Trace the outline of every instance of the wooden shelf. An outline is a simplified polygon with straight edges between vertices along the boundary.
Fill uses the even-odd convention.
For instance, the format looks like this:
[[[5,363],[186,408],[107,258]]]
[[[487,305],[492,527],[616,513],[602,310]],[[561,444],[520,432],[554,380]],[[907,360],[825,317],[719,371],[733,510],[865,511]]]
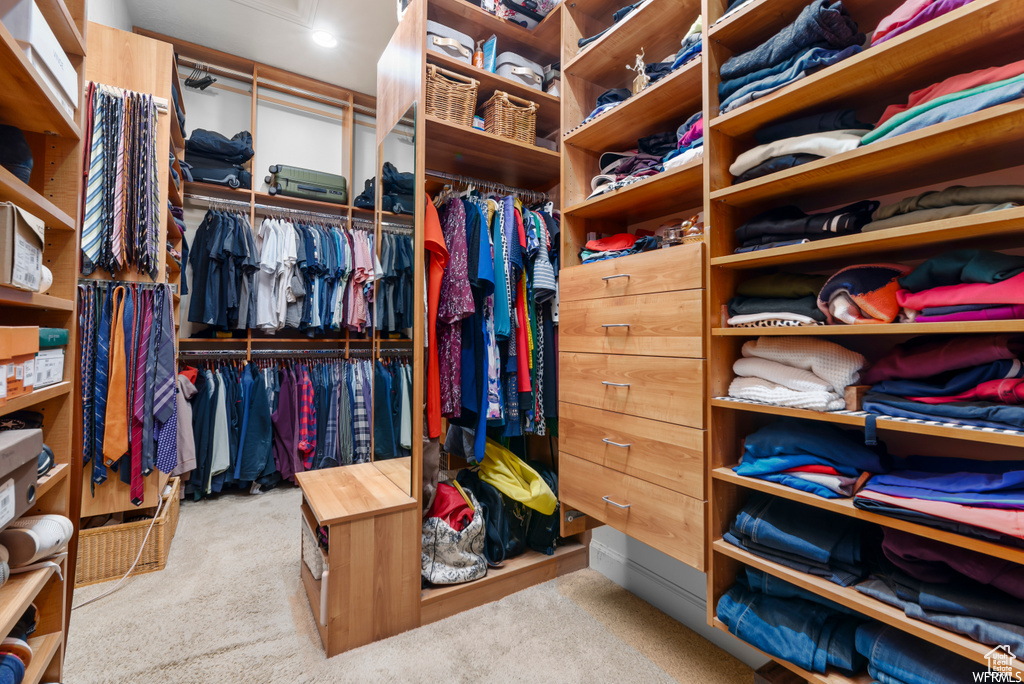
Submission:
[[[69,464],[56,464],[46,475],[38,479],[36,487],[36,497],[38,500],[59,483],[65,479],[70,469]]]
[[[179,162],[184,159],[185,145],[185,140],[179,126],[176,113],[171,112],[172,119],[170,128],[171,130],[171,144],[177,161]],[[173,100],[170,105],[173,110]]]
[[[426,50],[427,63],[479,80],[477,108],[483,107],[497,89],[537,103],[539,107],[537,111],[537,134],[543,137],[559,129],[561,124],[559,98],[528,86],[522,83],[475,67],[433,50]]]
[[[21,181],[5,168],[0,165],[0,201],[10,201],[45,222],[48,227],[52,229],[74,231],[75,227],[74,219],[36,191]]]
[[[58,98],[43,80],[6,27],[0,24],[0,72],[3,86],[0,90],[0,120],[5,124],[15,126],[25,131],[56,134],[68,138],[78,139],[82,136],[73,116],[64,109]]]
[[[632,223],[659,217],[676,210],[687,210],[703,203],[703,168],[702,159],[695,159],[682,166],[666,171],[633,184],[593,198],[565,209],[563,213],[578,218],[616,218]]]
[[[882,430],[945,438],[977,443],[992,444],[1024,448],[1024,432],[973,430],[938,421],[934,423],[909,423],[876,414],[876,428]],[[840,412],[823,412],[762,404],[751,404],[719,398],[713,398],[710,404],[714,407],[832,423],[837,425],[864,426],[866,413],[851,414]]]
[[[647,62],[654,63],[667,55],[676,53],[687,31],[701,11],[700,3],[692,0],[676,0],[672,2],[651,1],[634,11],[630,16],[613,25],[605,34],[584,49],[562,66],[563,78],[567,75],[609,88],[620,87],[625,80],[632,80],[624,66],[633,64],[638,53],[643,47]]]
[[[859,109],[867,102],[885,104],[904,101],[909,92],[965,71],[973,55],[987,56],[1016,54],[1024,33],[1024,16],[1014,4],[998,0],[976,0],[904,34],[800,80],[754,102],[711,119],[710,127],[734,137],[755,131],[770,122],[789,118],[803,111],[848,106]],[[743,24],[757,23],[762,15],[741,10],[736,18],[724,26],[713,29],[709,42],[719,38],[722,32],[731,33],[730,25],[741,20]],[[783,7],[799,0],[782,0]]]
[[[392,223],[404,223],[411,226],[414,222],[414,215],[410,214],[399,214],[392,212],[385,211],[381,212],[381,221]],[[363,218],[371,220],[375,219],[376,213],[374,209],[361,208],[353,205],[351,210],[354,217]]]
[[[854,587],[843,587],[823,578],[800,572],[758,556],[719,539],[712,543],[713,551],[765,572],[864,615],[894,627],[934,645],[976,662],[987,665],[985,654],[991,650],[991,646],[982,644],[966,637],[906,616],[902,609],[889,605],[858,592]],[[1024,671],[1024,662],[1013,665],[1019,671]]]
[[[588,547],[578,543],[569,543],[555,548],[555,554],[550,556],[527,549],[522,555],[506,561],[500,568],[488,568],[486,576],[478,580],[468,583],[423,589],[421,593],[421,624],[428,624],[470,608],[494,601],[531,586],[586,567],[589,562]]]
[[[554,10],[532,31],[514,23],[503,20],[464,0],[430,0],[428,7],[428,19],[438,22],[446,26],[455,27],[475,40],[485,40],[492,34],[497,35],[498,52],[512,51],[544,66],[558,61],[561,46],[560,33],[560,10]]]
[[[35,0],[47,24],[57,39],[61,47],[68,55],[85,56],[86,52],[85,41],[64,1],[60,0]]]
[[[827,499],[777,483],[738,475],[730,468],[722,467],[712,470],[713,479],[769,494],[885,527],[899,530],[1013,562],[1024,564],[1024,549],[1000,544],[996,542],[964,536],[944,530],[877,514],[855,507],[853,498]]]
[[[176,206],[181,207],[183,202],[181,188],[174,183],[173,175],[169,172],[168,175],[168,198],[173,205]],[[179,174],[179,180],[181,177]]]
[[[766,203],[783,201],[812,209],[923,186],[1019,165],[1024,148],[1024,102],[1018,100],[843,153],[712,192],[710,200],[738,207],[750,207]]]
[[[0,417],[19,410],[26,409],[48,400],[69,394],[71,390],[72,383],[69,381],[64,381],[17,397],[9,398],[0,408]]]
[[[833,671],[823,674],[809,672],[792,663],[770,655],[746,642],[742,642],[750,648],[760,653],[766,658],[772,659],[812,684],[872,684],[874,679],[864,673],[851,678]],[[725,623],[715,617],[711,623],[714,627],[736,638],[729,630]]]
[[[251,194],[251,190],[240,188],[236,189],[225,186],[200,182],[183,182],[184,195],[192,194],[221,199],[249,202]]]
[[[334,214],[341,216],[347,214],[349,208],[348,204],[338,204],[282,195],[272,195],[262,192],[255,192],[255,198],[256,204],[312,212]],[[259,215],[262,211],[257,209]]]
[[[978,246],[979,241],[988,241],[990,247],[998,247],[1000,239],[1006,241],[1006,246],[1020,247],[1020,237],[1024,224],[1024,206],[1011,209],[965,216],[826,239],[804,244],[745,253],[713,257],[710,266],[737,269],[777,267],[791,264],[821,262],[848,265],[851,259],[862,260],[867,256],[891,255],[895,260],[911,260],[925,257],[962,245]]]
[[[22,684],[40,684],[44,674],[61,644],[63,637],[61,631],[29,639],[28,643],[33,653],[31,662],[27,668]]]
[[[559,183],[560,165],[560,155],[556,152],[489,133],[451,123],[430,115],[424,115],[425,123],[426,167],[434,170],[485,179],[516,187],[546,191]],[[473,8],[462,0],[457,1]]]
[[[564,139],[565,144],[598,152],[634,148],[640,137],[670,128],[676,128],[687,117],[700,109],[702,98],[702,59],[698,57],[619,105],[584,125],[569,132]]]
[[[0,307],[13,307],[72,312],[76,303],[74,301],[48,295],[30,292],[0,285]]]
[[[27,607],[34,601],[53,573],[53,568],[47,567],[25,573],[14,574],[0,589],[0,633],[7,635],[21,617]]]
[[[986,321],[905,323],[883,324],[805,326],[796,327],[760,328],[712,328],[712,335],[726,337],[801,336],[901,335],[967,333],[983,334],[1006,333],[1024,333],[1024,320]]]

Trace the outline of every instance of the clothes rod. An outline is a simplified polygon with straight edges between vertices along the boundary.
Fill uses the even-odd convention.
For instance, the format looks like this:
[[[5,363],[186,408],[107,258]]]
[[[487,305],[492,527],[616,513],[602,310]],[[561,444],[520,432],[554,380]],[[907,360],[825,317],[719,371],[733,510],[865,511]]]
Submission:
[[[537,201],[546,201],[549,199],[546,194],[538,191],[508,186],[499,182],[443,172],[429,169],[426,169],[425,174],[437,179],[446,180],[458,183],[479,185],[484,187],[501,191],[511,195],[521,195]]]
[[[170,287],[172,283],[163,283],[139,281],[131,281],[108,279],[100,279],[78,278],[78,286],[87,285],[93,285],[110,284],[116,286],[136,286],[154,289],[166,287]]]
[[[258,203],[253,205],[256,209],[265,211],[271,213],[283,213],[292,214],[297,216],[318,217],[324,218],[333,221],[348,221],[348,217],[344,215],[338,215],[284,207],[280,207]],[[189,193],[185,193],[184,198],[205,202],[213,206],[220,205],[225,205],[243,207],[248,209],[251,205],[247,202],[243,202],[238,200],[224,199]]]

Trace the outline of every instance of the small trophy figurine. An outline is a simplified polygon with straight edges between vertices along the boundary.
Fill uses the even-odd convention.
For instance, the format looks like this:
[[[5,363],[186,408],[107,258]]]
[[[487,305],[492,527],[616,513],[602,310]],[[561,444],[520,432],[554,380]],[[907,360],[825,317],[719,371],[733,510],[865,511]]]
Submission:
[[[640,92],[648,86],[650,82],[650,77],[645,72],[645,51],[643,47],[640,53],[636,55],[636,61],[633,66],[627,65],[626,68],[633,71],[637,74],[633,81],[632,88],[632,92],[634,95]]]

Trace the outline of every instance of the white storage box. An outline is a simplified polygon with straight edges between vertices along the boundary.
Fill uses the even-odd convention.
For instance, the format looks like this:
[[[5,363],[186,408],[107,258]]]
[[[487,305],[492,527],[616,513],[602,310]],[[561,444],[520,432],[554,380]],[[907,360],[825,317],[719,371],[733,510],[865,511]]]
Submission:
[[[68,112],[73,115],[78,101],[78,76],[67,55],[63,50],[53,32],[33,0],[0,0],[0,20],[20,46],[43,80]]]
[[[467,64],[471,64],[474,46],[473,40],[470,36],[428,19],[427,24],[427,49],[444,54]]]
[[[37,389],[62,382],[63,377],[65,354],[64,348],[41,349],[35,356],[35,388]]]
[[[540,65],[512,52],[505,52],[498,55],[496,62],[496,74],[539,90],[542,90],[544,70]]]

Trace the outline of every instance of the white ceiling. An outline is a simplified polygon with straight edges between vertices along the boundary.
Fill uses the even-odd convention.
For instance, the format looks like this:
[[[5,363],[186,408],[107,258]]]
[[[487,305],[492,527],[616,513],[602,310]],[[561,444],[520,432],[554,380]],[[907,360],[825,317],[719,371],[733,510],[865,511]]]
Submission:
[[[397,25],[395,0],[126,0],[132,23],[136,26],[301,74],[371,95],[376,92],[376,64]],[[326,29],[338,39],[338,46],[330,49],[320,47],[311,40],[312,30]]]

